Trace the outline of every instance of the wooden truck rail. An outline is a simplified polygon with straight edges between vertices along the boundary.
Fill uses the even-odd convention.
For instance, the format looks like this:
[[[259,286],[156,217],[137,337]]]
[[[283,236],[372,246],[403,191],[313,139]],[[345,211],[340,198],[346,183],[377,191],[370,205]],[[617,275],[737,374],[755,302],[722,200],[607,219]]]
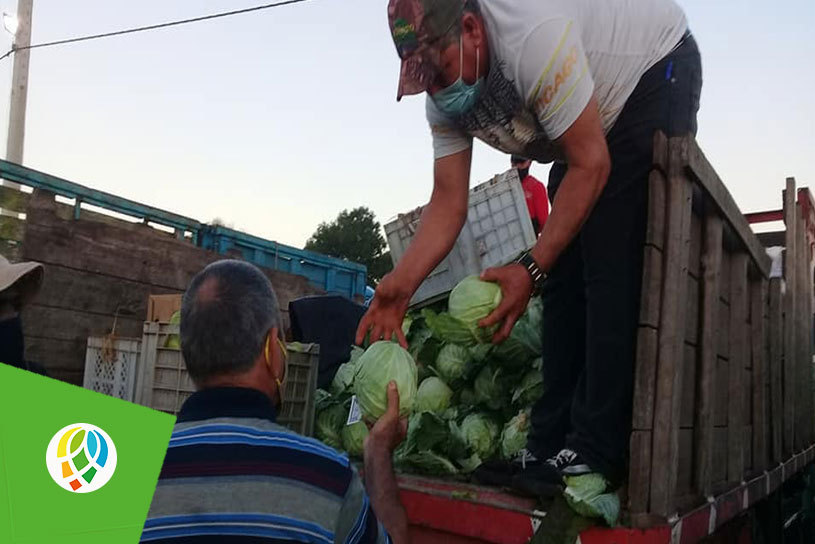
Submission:
[[[649,207],[636,367],[628,503],[632,523],[636,528],[676,521],[701,506],[716,517],[717,499],[737,491],[743,508],[773,491],[795,469],[812,460],[814,438],[811,330],[812,279],[809,275],[810,251],[804,235],[804,211],[795,200],[795,182],[788,178],[784,199],[786,254],[783,278],[770,278],[770,258],[692,136],[669,138],[656,134],[654,167],[649,180]],[[712,530],[730,516],[720,515],[708,527]]]

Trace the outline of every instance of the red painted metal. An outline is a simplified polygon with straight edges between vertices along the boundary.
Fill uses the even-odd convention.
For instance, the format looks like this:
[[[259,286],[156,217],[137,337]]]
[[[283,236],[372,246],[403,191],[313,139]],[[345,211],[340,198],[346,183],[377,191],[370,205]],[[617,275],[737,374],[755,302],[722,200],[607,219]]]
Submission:
[[[747,219],[748,223],[752,224],[776,221],[783,221],[783,210],[773,210],[771,211],[765,211],[748,213],[744,214],[745,218]]]

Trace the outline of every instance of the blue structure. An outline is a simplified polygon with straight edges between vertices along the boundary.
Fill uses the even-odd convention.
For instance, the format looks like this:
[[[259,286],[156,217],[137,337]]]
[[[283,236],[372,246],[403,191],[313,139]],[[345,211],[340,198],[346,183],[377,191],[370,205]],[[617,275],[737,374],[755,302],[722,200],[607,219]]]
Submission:
[[[173,229],[177,238],[183,240],[188,238],[196,246],[223,254],[232,254],[236,251],[246,260],[260,266],[306,277],[312,285],[329,293],[340,294],[349,298],[364,297],[368,269],[363,265],[296,248],[220,226],[211,226],[193,219],[130,200],[24,167],[4,160],[0,160],[0,178],[36,189],[42,189],[74,200],[74,218],[79,219],[83,202],[91,205]]]

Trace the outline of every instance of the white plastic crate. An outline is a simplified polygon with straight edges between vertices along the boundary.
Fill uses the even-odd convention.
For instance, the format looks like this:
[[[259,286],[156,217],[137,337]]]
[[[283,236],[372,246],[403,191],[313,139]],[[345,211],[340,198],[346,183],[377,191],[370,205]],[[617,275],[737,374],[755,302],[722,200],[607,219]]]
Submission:
[[[536,239],[524,194],[516,169],[512,169],[471,189],[469,195],[468,216],[454,247],[449,254],[418,288],[411,301],[412,306],[431,302],[450,291],[460,280],[469,275],[479,273],[486,268],[508,264],[522,251],[532,247]],[[403,255],[417,230],[423,208],[418,208],[400,216],[384,226],[392,259],[395,265]]]
[[[141,340],[128,338],[89,337],[87,343],[83,387],[101,393],[128,401],[133,401],[138,372],[141,349]]]
[[[186,399],[195,392],[195,386],[186,368],[180,349],[166,346],[171,335],[179,335],[179,325],[160,322],[145,322],[142,343],[142,362],[135,402],[162,411],[177,414]],[[306,436],[312,435],[319,364],[319,344],[310,344],[298,349],[291,345],[288,350],[287,376],[285,380],[284,403],[277,417],[278,423]]]

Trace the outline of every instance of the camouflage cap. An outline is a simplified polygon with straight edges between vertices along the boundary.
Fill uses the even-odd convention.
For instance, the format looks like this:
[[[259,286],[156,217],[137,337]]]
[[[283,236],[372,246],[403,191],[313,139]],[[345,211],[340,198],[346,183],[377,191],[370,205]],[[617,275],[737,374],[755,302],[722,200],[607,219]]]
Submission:
[[[402,60],[397,96],[398,101],[404,94],[416,94],[426,91],[439,72],[439,52],[435,43],[446,34],[460,19],[466,0],[389,0],[388,9],[389,24],[398,55]]]

